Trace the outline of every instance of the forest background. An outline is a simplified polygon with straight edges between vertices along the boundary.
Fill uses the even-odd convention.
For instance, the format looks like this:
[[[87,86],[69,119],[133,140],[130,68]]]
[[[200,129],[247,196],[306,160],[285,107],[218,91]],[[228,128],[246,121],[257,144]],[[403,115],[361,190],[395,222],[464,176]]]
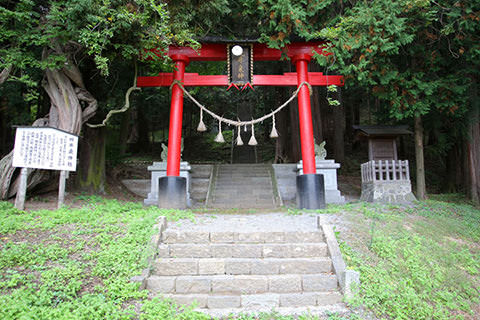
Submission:
[[[86,123],[100,123],[109,111],[124,107],[126,90],[133,85],[135,75],[153,75],[161,71],[172,71],[172,63],[167,59],[146,60],[148,49],[178,45],[199,48],[202,41],[216,39],[248,39],[267,43],[269,47],[280,48],[293,41],[327,40],[333,56],[318,56],[309,71],[345,75],[346,86],[331,92],[325,88],[314,88],[312,104],[316,142],[326,140],[329,156],[342,164],[342,174],[359,174],[359,164],[367,159],[366,147],[355,139],[352,124],[406,124],[414,131],[414,136],[402,138],[399,151],[401,159],[410,159],[416,183],[416,194],[419,199],[425,198],[427,192],[463,192],[478,204],[480,193],[480,130],[478,90],[480,51],[480,1],[374,0],[370,1],[298,0],[185,1],[123,0],[0,0],[0,157],[0,199],[14,196],[18,171],[11,167],[11,154],[15,131],[12,125],[50,125],[82,136],[77,179],[78,187],[97,192],[105,190],[105,165],[114,166],[130,156],[160,159],[160,144],[168,137],[169,89],[145,89],[132,93],[129,111],[111,118],[106,128],[89,128]],[[293,92],[285,88],[260,88],[244,93],[227,91],[223,88],[196,88],[191,90],[197,99],[219,114],[234,119],[242,108],[248,108],[253,116],[262,115],[282,104]],[[300,153],[297,104],[293,103],[277,117],[278,140],[268,139],[270,124],[258,129],[260,161],[298,162]],[[201,135],[195,129],[200,116],[197,107],[185,99],[184,120],[185,160],[196,162],[230,162],[231,146],[214,144],[216,125],[212,119],[207,119],[208,133]],[[289,60],[255,64],[255,74],[279,74],[295,70]],[[226,72],[226,62],[198,62],[189,64],[187,71],[203,74],[221,74]],[[55,172],[35,170],[30,173],[29,187],[43,190],[51,186]]]

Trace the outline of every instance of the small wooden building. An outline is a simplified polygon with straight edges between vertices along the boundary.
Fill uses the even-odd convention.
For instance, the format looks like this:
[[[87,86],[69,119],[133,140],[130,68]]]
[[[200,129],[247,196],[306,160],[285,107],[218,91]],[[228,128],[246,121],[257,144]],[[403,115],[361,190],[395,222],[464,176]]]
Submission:
[[[397,138],[403,135],[413,134],[407,128],[407,126],[394,126],[372,125],[354,125],[353,128],[355,129],[356,137],[363,140],[364,139],[368,140],[368,147],[369,161],[374,160],[376,161],[381,160],[398,160],[397,145]]]

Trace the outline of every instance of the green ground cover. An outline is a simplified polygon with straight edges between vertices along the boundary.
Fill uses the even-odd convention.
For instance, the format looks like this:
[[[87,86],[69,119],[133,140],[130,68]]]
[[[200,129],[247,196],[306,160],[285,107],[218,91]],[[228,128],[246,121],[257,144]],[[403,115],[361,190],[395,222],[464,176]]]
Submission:
[[[164,214],[170,221],[194,217],[191,211],[162,210],[133,203],[125,203],[93,197],[78,197],[85,204],[79,208],[25,212],[14,209],[10,203],[0,201],[0,319],[207,319],[204,315],[196,313],[189,307],[177,306],[169,301],[149,300],[146,291],[138,291],[139,284],[130,282],[130,278],[139,274],[145,266],[149,253],[146,249],[157,217]],[[330,206],[323,212],[341,218],[338,236],[349,267],[360,271],[362,282],[355,299],[349,302],[354,312],[347,319],[357,319],[374,317],[389,319],[478,319],[480,315],[480,210],[456,198],[444,197],[438,199],[421,202],[409,207],[368,205],[360,202],[341,206]],[[292,319],[271,313],[256,317],[245,315],[239,319]],[[346,319],[332,314],[331,320]],[[291,210],[285,214],[299,214],[298,210]],[[306,315],[302,319],[316,319]]]

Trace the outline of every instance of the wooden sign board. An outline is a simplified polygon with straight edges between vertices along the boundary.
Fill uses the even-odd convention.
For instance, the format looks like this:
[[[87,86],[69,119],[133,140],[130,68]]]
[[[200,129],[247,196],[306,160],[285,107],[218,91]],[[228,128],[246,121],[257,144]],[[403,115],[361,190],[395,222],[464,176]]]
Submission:
[[[250,44],[227,44],[228,70],[229,84],[242,85],[253,82],[253,46]]]
[[[45,127],[17,127],[15,141],[13,159],[13,166],[17,167],[68,171],[76,171],[78,140],[78,136],[72,134],[55,128]]]

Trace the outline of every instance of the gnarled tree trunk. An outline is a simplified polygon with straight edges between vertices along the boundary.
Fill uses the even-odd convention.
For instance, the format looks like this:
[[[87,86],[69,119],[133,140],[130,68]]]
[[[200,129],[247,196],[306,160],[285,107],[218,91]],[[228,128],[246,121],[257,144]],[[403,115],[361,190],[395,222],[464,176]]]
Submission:
[[[78,68],[70,61],[61,69],[47,69],[45,72],[45,79],[43,85],[51,100],[51,106],[48,118],[35,120],[34,126],[48,126],[58,128],[79,135],[81,130],[82,124],[89,120],[95,113],[97,108],[97,100],[86,90],[82,80],[82,75]],[[16,194],[18,181],[12,182],[16,168],[12,167],[13,152],[11,152],[0,161],[0,199],[6,199],[12,197]],[[27,188],[32,188],[50,178],[51,172],[44,170],[29,170],[29,182]],[[58,47],[56,54],[64,53]],[[86,107],[82,110],[82,102],[86,103]]]

